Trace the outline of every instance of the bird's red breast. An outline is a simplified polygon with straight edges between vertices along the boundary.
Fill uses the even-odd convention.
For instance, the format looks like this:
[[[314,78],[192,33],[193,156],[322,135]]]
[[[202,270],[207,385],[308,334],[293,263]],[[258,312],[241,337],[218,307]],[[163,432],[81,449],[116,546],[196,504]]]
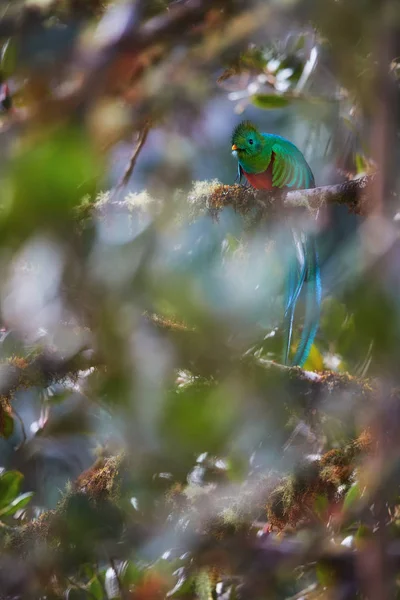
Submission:
[[[272,190],[274,187],[272,182],[273,178],[273,155],[266,171],[257,174],[251,173],[246,173],[243,169],[243,173],[251,186],[256,189]]]

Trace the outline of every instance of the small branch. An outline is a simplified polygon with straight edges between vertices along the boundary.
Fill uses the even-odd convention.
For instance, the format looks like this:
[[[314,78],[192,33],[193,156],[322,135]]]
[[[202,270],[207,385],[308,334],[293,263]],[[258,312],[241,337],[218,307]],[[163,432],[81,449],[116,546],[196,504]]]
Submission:
[[[139,155],[146,141],[150,128],[150,123],[146,123],[140,131],[137,144],[134,150],[124,173],[120,180],[116,186],[114,191],[115,192],[111,194],[111,198],[119,191],[125,187],[128,183],[131,177],[135,167]]]

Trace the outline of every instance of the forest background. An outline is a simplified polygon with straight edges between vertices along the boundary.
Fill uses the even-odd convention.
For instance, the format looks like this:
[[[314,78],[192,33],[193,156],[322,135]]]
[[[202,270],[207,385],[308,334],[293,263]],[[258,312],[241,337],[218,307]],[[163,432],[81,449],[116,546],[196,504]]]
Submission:
[[[395,598],[399,596],[399,507],[400,409],[398,356],[400,337],[399,159],[400,155],[400,8],[395,0],[284,0],[131,0],[107,3],[96,0],[20,0],[2,3],[0,14],[1,70],[0,345],[0,599],[45,598],[229,600]],[[318,230],[323,286],[321,326],[304,369],[281,366],[282,290],[286,261],[278,242],[289,209]],[[303,151],[314,172],[318,190],[293,195],[261,194],[233,184],[238,168],[231,154],[231,131],[241,119],[252,119],[261,130],[287,136]]]

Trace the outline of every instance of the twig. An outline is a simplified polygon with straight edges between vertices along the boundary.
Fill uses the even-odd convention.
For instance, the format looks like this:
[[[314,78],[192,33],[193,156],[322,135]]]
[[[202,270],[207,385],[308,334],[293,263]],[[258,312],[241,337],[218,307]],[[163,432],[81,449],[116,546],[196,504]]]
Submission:
[[[128,164],[123,175],[120,180],[117,184],[114,191],[111,195],[112,199],[116,193],[125,187],[128,183],[131,177],[137,162],[138,157],[146,141],[150,128],[150,124],[151,123],[147,122],[140,131],[139,134],[137,144],[132,154]]]

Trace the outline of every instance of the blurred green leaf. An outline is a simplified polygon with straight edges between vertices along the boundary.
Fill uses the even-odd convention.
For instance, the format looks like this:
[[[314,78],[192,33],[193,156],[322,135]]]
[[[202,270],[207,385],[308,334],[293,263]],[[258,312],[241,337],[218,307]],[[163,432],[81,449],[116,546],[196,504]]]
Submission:
[[[104,600],[104,588],[102,584],[97,576],[95,576],[91,581],[88,586],[88,590],[93,597],[97,600]]]
[[[125,563],[122,568],[121,572],[120,577],[122,584],[128,588],[132,585],[137,585],[143,578],[143,568],[140,568],[134,561],[130,560]]]
[[[291,101],[286,97],[274,94],[256,94],[251,97],[252,102],[256,107],[267,110],[287,107]]]
[[[19,510],[23,509],[30,501],[34,494],[32,492],[28,492],[20,495],[7,506],[3,508],[0,508],[0,517],[7,516],[11,516],[15,514]]]
[[[345,496],[343,506],[345,510],[352,508],[355,503],[360,499],[361,495],[359,484],[356,482],[350,487]]]
[[[17,471],[7,471],[0,476],[0,509],[7,507],[15,500],[19,492],[21,484],[23,479],[23,475]]]
[[[5,80],[9,79],[14,73],[16,68],[17,58],[17,43],[15,39],[9,38],[4,44],[1,52],[0,65],[0,70],[2,78]]]
[[[71,126],[64,126],[53,133],[43,132],[38,139],[27,140],[10,165],[9,174],[11,179],[12,201],[6,212],[9,218],[8,227],[12,226],[14,234],[19,232],[23,236],[27,235],[30,231],[49,227],[70,230],[74,209],[86,194],[93,196],[98,188],[101,178],[101,166],[95,151],[84,134]]]
[[[14,430],[14,420],[11,414],[10,414],[0,406],[0,420],[1,424],[0,429],[0,436],[7,439],[13,434]]]

